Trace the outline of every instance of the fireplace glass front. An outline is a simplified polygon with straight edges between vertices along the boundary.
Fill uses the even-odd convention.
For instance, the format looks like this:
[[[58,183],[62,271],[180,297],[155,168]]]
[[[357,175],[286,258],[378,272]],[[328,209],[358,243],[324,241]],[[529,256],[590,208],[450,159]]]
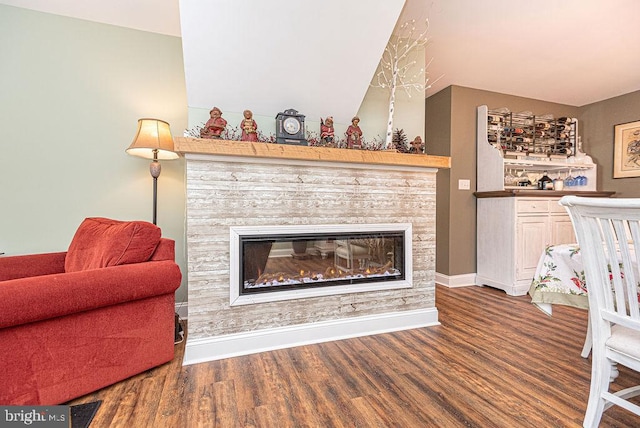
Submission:
[[[276,234],[272,235],[243,235],[239,237],[240,265],[240,295],[306,288],[356,284],[363,281],[367,283],[405,280],[405,231],[378,231],[369,232]]]

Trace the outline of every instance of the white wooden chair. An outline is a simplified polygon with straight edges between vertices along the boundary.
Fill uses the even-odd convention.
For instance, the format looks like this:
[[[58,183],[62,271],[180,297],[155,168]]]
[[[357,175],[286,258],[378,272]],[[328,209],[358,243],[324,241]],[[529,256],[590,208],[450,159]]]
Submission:
[[[583,427],[598,427],[603,411],[615,404],[640,416],[640,407],[627,399],[640,394],[640,385],[613,393],[609,391],[609,382],[617,376],[616,363],[640,372],[640,313],[638,299],[638,271],[640,251],[636,249],[640,243],[640,199],[612,199],[565,196],[559,202],[567,208],[572,220],[582,254],[588,291],[589,309],[593,346],[590,394]]]

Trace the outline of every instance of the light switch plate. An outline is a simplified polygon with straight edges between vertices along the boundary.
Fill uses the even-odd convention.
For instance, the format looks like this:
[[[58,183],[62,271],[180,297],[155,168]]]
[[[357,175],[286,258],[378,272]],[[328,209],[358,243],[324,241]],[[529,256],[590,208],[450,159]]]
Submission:
[[[468,179],[459,179],[458,182],[458,189],[461,190],[470,190],[470,180]]]

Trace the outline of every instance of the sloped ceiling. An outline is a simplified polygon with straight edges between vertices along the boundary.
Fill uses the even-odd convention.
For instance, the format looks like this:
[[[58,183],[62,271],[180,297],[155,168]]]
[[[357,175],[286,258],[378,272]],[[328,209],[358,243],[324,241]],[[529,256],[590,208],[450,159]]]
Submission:
[[[442,76],[425,95],[431,95],[451,84],[579,106],[595,102],[640,89],[640,55],[636,55],[640,42],[640,1],[636,0],[464,0],[407,0],[400,21],[429,18],[431,24],[429,34],[431,41],[426,50],[426,61],[433,60],[428,70],[431,81]],[[361,28],[358,23],[369,18],[368,8],[384,7],[387,2],[348,0],[340,1],[282,0],[237,0],[234,6],[253,4],[269,16],[295,11],[301,13],[302,22],[311,22],[314,29],[328,39],[322,50],[306,44],[304,63],[296,61],[297,67],[318,67],[345,68],[345,60],[338,55],[349,42],[338,38],[348,33],[344,28]],[[181,37],[179,0],[0,0],[3,4]],[[369,40],[387,37],[389,33],[373,26],[371,33],[357,34],[358,40],[366,40],[347,51],[349,59],[379,47],[370,45]],[[216,8],[216,12],[202,19],[210,29],[217,26],[246,28],[246,18],[234,15],[235,23],[224,19]],[[243,40],[252,44],[242,47],[254,52],[257,39],[285,30],[274,26]],[[338,80],[324,88],[323,97],[340,97]],[[223,5],[220,11],[225,11],[228,0],[189,0],[182,3]],[[247,57],[247,68],[277,66],[269,62],[257,64]],[[286,26],[298,29],[298,34],[307,34],[311,28],[301,28],[298,24],[287,22]],[[333,15],[324,13],[325,6],[335,11]],[[230,41],[228,37],[217,40],[222,45]]]
[[[1,4],[19,7],[53,14],[81,19],[162,34],[180,37],[179,0],[0,0]]]
[[[386,44],[403,7],[404,0],[325,0],[321,1],[261,0],[181,0],[180,9],[186,82],[189,107],[210,109],[213,105],[224,106],[225,110],[240,112],[250,107],[255,114],[274,117],[279,112],[289,108],[304,108],[303,113],[315,119],[332,114],[337,122],[348,123],[358,111]]]
[[[432,77],[445,76],[426,93],[427,97],[452,84],[576,106],[581,106],[631,92],[640,90],[640,0],[630,0],[407,0],[408,15],[424,14],[429,17],[431,41],[425,56],[433,59],[428,73]]]

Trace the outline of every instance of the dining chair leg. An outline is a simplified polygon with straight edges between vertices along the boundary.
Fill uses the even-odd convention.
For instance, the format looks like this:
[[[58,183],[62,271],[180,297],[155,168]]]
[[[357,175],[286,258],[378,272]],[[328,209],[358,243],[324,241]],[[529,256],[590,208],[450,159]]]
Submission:
[[[585,416],[583,423],[583,428],[597,428],[601,419],[605,407],[606,401],[602,396],[603,392],[608,391],[612,367],[611,361],[605,357],[604,349],[600,349],[599,352],[594,352],[592,356],[592,365],[590,391]]]
[[[587,331],[581,355],[584,359],[588,358],[591,351],[592,345],[592,331],[591,323],[589,315],[587,319],[588,321]]]

